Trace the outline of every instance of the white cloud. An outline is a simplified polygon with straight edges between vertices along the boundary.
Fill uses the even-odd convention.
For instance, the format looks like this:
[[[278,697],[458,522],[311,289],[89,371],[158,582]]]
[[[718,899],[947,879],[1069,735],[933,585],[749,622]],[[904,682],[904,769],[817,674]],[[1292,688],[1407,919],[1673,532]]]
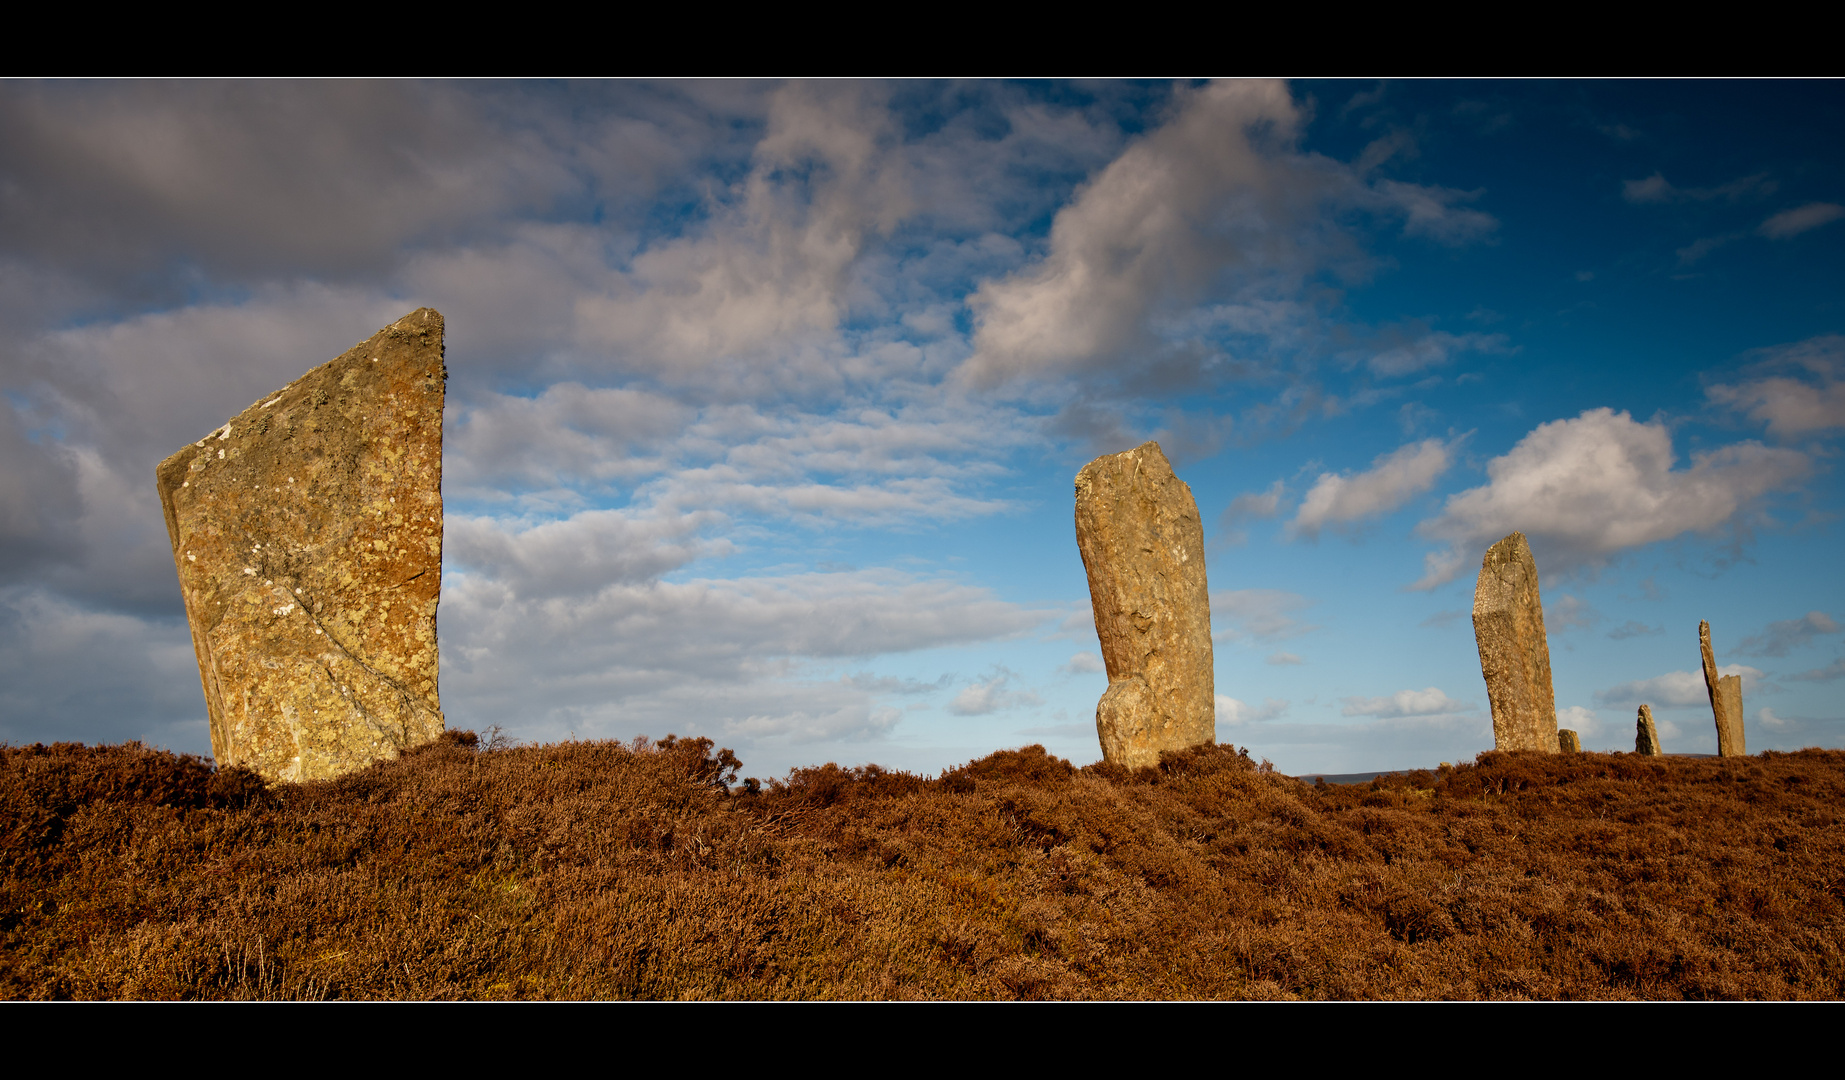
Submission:
[[[1319,627],[1297,618],[1291,613],[1309,607],[1317,601],[1296,593],[1267,589],[1213,591],[1210,599],[1214,629],[1213,637],[1220,640],[1270,642],[1298,636]]]
[[[1294,140],[1300,116],[1284,85],[1272,82],[1220,82],[1198,91],[1180,89],[1173,119],[1132,145],[1090,181],[1053,222],[1048,257],[1016,275],[984,283],[969,301],[979,323],[966,373],[981,385],[1047,371],[1080,370],[1151,342],[1144,322],[1169,293],[1182,301],[1201,299],[1211,280],[1243,257],[1231,235],[1277,217],[1288,195],[1278,184],[1288,172],[1286,160],[1263,152],[1252,132],[1259,128],[1284,147]]]
[[[1492,215],[1460,205],[1476,200],[1484,191],[1466,192],[1454,189],[1384,180],[1377,183],[1376,189],[1383,198],[1396,205],[1406,216],[1404,235],[1422,237],[1449,246],[1460,246],[1486,238],[1496,231],[1499,222]]]
[[[1105,666],[1100,656],[1092,652],[1080,652],[1071,656],[1068,662],[1058,669],[1070,674],[1088,674],[1105,672]]]
[[[1771,729],[1780,729],[1790,726],[1790,721],[1777,715],[1772,709],[1764,707],[1756,711],[1757,722]]]
[[[1247,530],[1241,527],[1247,521],[1273,518],[1278,515],[1285,488],[1283,481],[1277,480],[1264,492],[1248,492],[1238,495],[1221,514],[1218,524],[1220,537],[1224,542],[1239,545],[1247,542],[1248,536]]]
[[[1571,706],[1557,711],[1557,723],[1559,728],[1575,731],[1585,742],[1601,733],[1601,723],[1596,713],[1592,710],[1582,706]]]
[[[1305,661],[1299,655],[1287,652],[1277,652],[1269,655],[1264,662],[1272,666],[1289,666],[1305,664]]]
[[[1169,382],[1194,370],[1211,349],[1195,342],[1201,321],[1267,319],[1277,303],[1294,301],[1301,278],[1322,262],[1351,253],[1351,242],[1323,210],[1333,204],[1404,219],[1404,233],[1454,245],[1481,239],[1498,225],[1491,215],[1462,206],[1479,194],[1385,180],[1366,185],[1360,170],[1297,151],[1302,115],[1284,85],[1275,82],[1224,81],[1200,89],[1178,88],[1169,121],[1135,141],[1085,185],[1054,219],[1047,254],[1011,275],[986,280],[967,301],[977,320],[972,353],[961,373],[976,385],[990,386],[1012,379],[1060,373],[1132,374]]]
[[[1770,433],[1780,438],[1845,427],[1845,334],[1817,336],[1801,342],[1759,351],[1760,360],[1749,368],[1752,377],[1735,385],[1717,384],[1706,390],[1711,402],[1743,412],[1767,426]],[[1792,370],[1804,375],[1774,374]]]
[[[1585,601],[1574,595],[1562,594],[1543,606],[1547,630],[1555,634],[1579,629],[1592,629],[1601,619],[1601,614]]]
[[[716,513],[641,518],[618,510],[585,511],[564,520],[528,525],[496,518],[450,515],[444,522],[445,559],[458,567],[474,571],[507,587],[522,599],[594,594],[611,584],[649,582],[702,556],[727,554],[732,548],[728,541],[700,541],[695,534],[700,528],[722,521]]]
[[[948,707],[949,713],[960,716],[980,716],[1000,711],[1042,704],[1042,699],[1032,691],[1011,689],[1011,685],[1017,674],[1002,667],[996,667],[995,671],[986,678],[973,681],[954,697]]]
[[[1808,473],[1811,463],[1804,453],[1745,442],[1694,455],[1691,469],[1675,470],[1670,431],[1661,423],[1642,424],[1623,413],[1604,408],[1538,426],[1507,453],[1488,463],[1489,484],[1449,496],[1442,514],[1417,526],[1419,535],[1449,542],[1448,550],[1429,554],[1426,576],[1415,587],[1428,589],[1452,579],[1470,555],[1514,531],[1525,531],[1547,573],[1596,562],[1620,551],[1691,532],[1711,532],[1736,521],[1745,509],[1765,494],[1788,487]]]
[[[1829,665],[1823,668],[1813,669],[1785,677],[1791,680],[1804,681],[1827,682],[1845,678],[1845,656],[1842,656]]]
[[[1390,513],[1429,489],[1453,462],[1450,445],[1433,438],[1404,446],[1373,461],[1371,469],[1351,475],[1323,473],[1308,492],[1294,518],[1288,523],[1287,534],[1292,537],[1316,538],[1323,528],[1347,524]]]
[[[1343,697],[1341,714],[1345,716],[1370,716],[1380,718],[1390,718],[1432,716],[1471,711],[1478,707],[1474,704],[1449,698],[1442,690],[1432,686],[1421,690],[1403,690],[1387,697]]]
[[[1763,221],[1757,230],[1762,236],[1772,239],[1786,239],[1825,225],[1845,217],[1845,207],[1835,203],[1813,202],[1775,214]]]
[[[1452,357],[1463,352],[1502,353],[1510,351],[1506,335],[1470,333],[1457,335],[1444,331],[1428,333],[1371,355],[1364,363],[1373,373],[1381,377],[1396,377],[1447,364]]]
[[[1709,697],[1702,671],[1675,671],[1647,679],[1631,681],[1595,693],[1595,700],[1605,704],[1648,704],[1654,707],[1708,705]],[[1761,669],[1733,664],[1718,667],[1719,675],[1736,675],[1742,678],[1745,695],[1762,692],[1769,688],[1764,682],[1765,674]]]
[[[1252,706],[1234,698],[1219,694],[1215,696],[1215,718],[1217,724],[1231,727],[1271,721],[1285,714],[1291,703],[1284,699],[1267,698],[1262,706]]]
[[[1655,172],[1652,176],[1639,180],[1628,180],[1623,183],[1623,198],[1630,203],[1706,202],[1720,200],[1735,202],[1747,197],[1757,197],[1773,193],[1779,186],[1764,173],[1742,177],[1725,184],[1701,188],[1680,188],[1667,181],[1660,172]]]

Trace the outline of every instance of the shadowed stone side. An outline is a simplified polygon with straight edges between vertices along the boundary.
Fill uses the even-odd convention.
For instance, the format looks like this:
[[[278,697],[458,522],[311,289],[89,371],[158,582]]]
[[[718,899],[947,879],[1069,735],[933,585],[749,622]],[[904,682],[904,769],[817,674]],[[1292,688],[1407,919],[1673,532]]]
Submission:
[[[1699,630],[1702,665],[1718,736],[1718,753],[1719,757],[1746,756],[1746,745],[1740,675],[1719,676],[1715,662],[1708,621],[1701,621]]]
[[[213,753],[220,764],[248,765],[272,782],[332,778],[438,737],[445,728],[438,698],[436,612],[440,589],[442,532],[441,441],[445,371],[442,316],[424,307],[256,404],[158,466],[157,479],[209,711]]]
[[[1158,444],[1149,442],[1133,450],[1092,460],[1075,478],[1077,540],[1090,585],[1096,627],[1110,684],[1097,706],[1097,730],[1105,760],[1131,768],[1156,765],[1161,752],[1214,742],[1214,670],[1201,520],[1190,488],[1176,477]]]
[[[1663,756],[1664,752],[1659,737],[1656,725],[1649,705],[1643,704],[1639,706],[1636,729],[1635,754],[1647,756]]]
[[[1558,751],[1558,728],[1537,570],[1524,533],[1516,531],[1487,550],[1476,588],[1473,623],[1492,714],[1496,750]]]
[[[1577,732],[1569,729],[1559,729],[1557,733],[1558,737],[1558,748],[1560,753],[1578,753],[1582,752],[1581,740]]]

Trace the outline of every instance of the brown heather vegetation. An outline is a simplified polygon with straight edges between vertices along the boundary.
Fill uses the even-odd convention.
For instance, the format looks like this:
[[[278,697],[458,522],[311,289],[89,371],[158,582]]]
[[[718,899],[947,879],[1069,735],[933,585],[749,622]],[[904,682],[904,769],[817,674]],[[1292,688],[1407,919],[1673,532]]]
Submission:
[[[0,996],[31,998],[1840,998],[1845,982],[1845,752],[1812,750],[1729,760],[1486,753],[1471,765],[1353,785],[1308,787],[1216,745],[1167,756],[1159,769],[1075,768],[1035,747],[998,753],[932,779],[874,768],[813,767],[773,784],[732,786],[737,761],[705,740],[483,749],[465,732],[340,780],[266,789],[252,774],[134,745],[0,747]]]

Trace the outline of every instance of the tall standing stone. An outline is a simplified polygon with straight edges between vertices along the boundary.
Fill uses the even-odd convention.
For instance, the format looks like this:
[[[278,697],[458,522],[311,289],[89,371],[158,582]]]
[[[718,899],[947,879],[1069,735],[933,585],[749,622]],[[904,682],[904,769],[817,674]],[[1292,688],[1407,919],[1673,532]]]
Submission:
[[[1515,532],[1487,549],[1476,587],[1473,622],[1492,713],[1496,749],[1558,752],[1558,728],[1537,569],[1524,533]]]
[[[1097,730],[1105,760],[1131,768],[1156,765],[1162,752],[1215,741],[1213,652],[1201,520],[1190,488],[1177,478],[1158,444],[1150,441],[1131,451],[1098,457],[1075,477],[1075,522],[1078,545],[1087,572],[1097,631],[1110,684],[1097,706]]]
[[[1742,681],[1739,675],[1719,676],[1715,661],[1708,621],[1701,621],[1699,630],[1702,666],[1708,694],[1713,710],[1718,739],[1719,757],[1746,756],[1742,694]]]
[[[157,479],[209,711],[213,754],[221,764],[249,765],[271,782],[331,778],[437,738],[445,727],[438,699],[436,619],[442,548],[441,441],[445,378],[443,319],[424,307],[254,405],[159,465]]]
[[[1640,704],[1638,711],[1635,746],[1635,754],[1646,756],[1663,756],[1664,752],[1659,737],[1656,725],[1649,704]]]

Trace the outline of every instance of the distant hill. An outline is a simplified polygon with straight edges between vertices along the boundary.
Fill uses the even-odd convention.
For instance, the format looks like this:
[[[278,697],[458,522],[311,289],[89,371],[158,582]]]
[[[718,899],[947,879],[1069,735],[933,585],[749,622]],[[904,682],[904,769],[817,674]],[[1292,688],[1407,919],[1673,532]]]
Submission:
[[[1473,764],[1380,777],[1366,784],[1308,786],[1217,745],[1167,756],[1159,769],[1075,768],[1035,747],[997,753],[936,777],[823,765],[766,785],[734,781],[740,763],[705,739],[484,749],[470,734],[450,732],[441,742],[335,781],[267,788],[251,774],[136,745],[0,747],[0,995],[15,998],[1832,998],[1845,996],[1845,752],[1812,750],[1739,759],[1651,759],[1621,754],[1484,754]]]

